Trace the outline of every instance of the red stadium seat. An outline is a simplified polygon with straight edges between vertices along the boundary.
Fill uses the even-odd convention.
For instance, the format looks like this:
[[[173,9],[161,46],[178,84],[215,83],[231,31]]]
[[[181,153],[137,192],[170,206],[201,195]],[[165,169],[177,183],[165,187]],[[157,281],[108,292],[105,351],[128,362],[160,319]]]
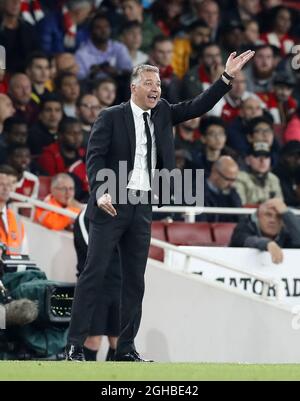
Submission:
[[[216,246],[228,246],[230,242],[233,232],[237,224],[233,223],[215,223],[211,225],[212,229],[214,239],[215,245]]]
[[[166,227],[167,229],[167,234],[168,242],[177,246],[181,245],[194,246],[211,246],[213,243],[211,228],[209,223],[194,223],[174,222]]]
[[[52,178],[48,176],[39,176],[39,181],[40,185],[39,188],[38,199],[42,200],[50,193],[51,181]]]
[[[167,241],[166,233],[165,228],[165,223],[160,221],[153,221],[152,224],[151,231],[151,235],[152,237],[163,241]],[[149,257],[156,260],[163,261],[164,259],[164,250],[160,248],[154,246],[150,246],[149,255]]]

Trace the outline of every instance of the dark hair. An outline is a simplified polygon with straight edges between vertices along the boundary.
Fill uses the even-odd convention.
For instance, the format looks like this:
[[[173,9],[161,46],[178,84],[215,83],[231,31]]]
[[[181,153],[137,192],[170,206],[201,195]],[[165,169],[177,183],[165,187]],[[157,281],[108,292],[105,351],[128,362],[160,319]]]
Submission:
[[[152,50],[155,49],[156,45],[160,43],[167,42],[171,42],[172,44],[172,39],[170,37],[162,35],[159,35],[155,36],[151,44],[151,48]]]
[[[258,124],[264,123],[270,126],[270,127],[273,131],[273,123],[272,118],[270,118],[266,116],[260,116],[262,117],[257,117],[253,119],[250,120],[247,125],[248,129],[248,133],[249,135],[253,135],[255,128]]]
[[[200,129],[201,133],[205,136],[209,127],[212,125],[216,125],[222,127],[225,131],[226,134],[226,126],[224,122],[221,118],[213,116],[209,117],[206,117],[201,120],[200,125]]]
[[[62,108],[62,100],[60,96],[58,94],[54,93],[47,93],[41,97],[40,107],[40,111],[42,111],[45,107],[46,104],[50,102],[55,102],[60,104]]]
[[[254,47],[254,49],[256,53],[260,51],[260,50],[267,49],[271,49],[273,53],[274,57],[276,52],[274,46],[273,46],[269,44],[265,43],[263,44],[259,44]]]
[[[203,44],[201,48],[201,57],[202,57],[206,49],[210,47],[219,47],[217,48],[221,49],[219,44],[215,42],[210,42]]]
[[[63,80],[68,77],[75,77],[78,82],[80,82],[79,81],[76,75],[70,72],[63,72],[58,75],[58,76],[55,80],[55,88],[59,90],[61,87]]]
[[[120,30],[120,34],[122,34],[136,28],[142,28],[142,24],[136,20],[132,21],[126,21],[122,26]]]
[[[111,27],[111,23],[109,18],[106,13],[99,11],[101,12],[97,12],[93,17],[90,22],[89,27],[90,33],[93,30],[95,22],[101,19],[102,19],[106,20],[109,24]]]
[[[0,174],[11,175],[17,177],[18,177],[18,174],[16,170],[12,167],[11,166],[6,164],[2,164],[1,166],[0,164]]]
[[[107,77],[106,78],[102,78],[97,80],[96,81],[93,86],[93,90],[95,90],[99,88],[99,86],[100,86],[105,83],[110,83],[114,84],[117,89],[117,83],[113,78]]]
[[[38,59],[46,59],[50,65],[49,59],[47,55],[43,52],[39,51],[35,51],[35,52],[30,53],[26,61],[26,69],[31,67],[34,61]]]
[[[210,28],[207,23],[203,20],[201,19],[199,19],[195,21],[188,26],[187,29],[188,32],[191,32],[198,28],[207,28],[211,29]]]
[[[71,125],[76,124],[80,124],[80,122],[78,118],[72,117],[64,117],[60,123],[59,125],[58,132],[60,134],[62,134],[66,132],[67,128]]]
[[[23,149],[29,150],[29,151],[31,155],[30,147],[26,144],[17,144],[9,147],[7,152],[8,156],[11,156],[16,150]]]
[[[11,131],[13,126],[18,125],[26,125],[27,127],[27,123],[25,119],[19,116],[12,116],[14,117],[10,117],[5,120],[3,126],[3,132],[6,133],[12,132]]]

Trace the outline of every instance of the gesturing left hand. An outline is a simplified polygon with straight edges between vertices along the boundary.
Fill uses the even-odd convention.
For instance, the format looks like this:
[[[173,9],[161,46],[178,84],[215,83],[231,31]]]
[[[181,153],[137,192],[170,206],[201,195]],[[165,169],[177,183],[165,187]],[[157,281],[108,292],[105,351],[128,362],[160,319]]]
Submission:
[[[249,50],[245,52],[238,56],[236,56],[236,52],[231,53],[226,63],[225,72],[234,78],[237,73],[242,70],[242,69],[247,62],[252,59],[256,52]]]

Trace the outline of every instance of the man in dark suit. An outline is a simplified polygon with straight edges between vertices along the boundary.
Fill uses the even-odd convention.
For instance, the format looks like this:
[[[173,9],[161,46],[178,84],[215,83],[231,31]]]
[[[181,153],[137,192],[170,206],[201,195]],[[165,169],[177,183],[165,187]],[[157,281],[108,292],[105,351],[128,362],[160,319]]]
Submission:
[[[140,324],[144,289],[144,275],[150,242],[152,213],[151,202],[144,202],[151,199],[152,171],[164,169],[170,171],[175,168],[175,156],[172,126],[200,116],[210,110],[231,88],[230,81],[253,56],[255,52],[249,51],[237,57],[234,52],[228,59],[225,71],[220,79],[201,95],[190,101],[172,105],[160,98],[162,85],[157,67],[145,65],[139,66],[133,71],[131,82],[131,98],[129,102],[109,108],[101,112],[93,127],[88,147],[87,167],[91,193],[86,214],[90,221],[89,246],[85,268],[78,282],[75,295],[66,354],[66,360],[84,360],[82,346],[88,334],[91,320],[105,274],[116,246],[119,248],[122,270],[121,315],[120,334],[115,357],[117,361],[145,362],[135,350],[134,340]],[[129,202],[122,202],[112,199],[111,189],[103,191],[104,183],[100,176],[103,170],[113,172],[116,178],[116,188],[126,190]],[[121,178],[120,162],[127,162],[128,170],[133,172],[124,183]]]

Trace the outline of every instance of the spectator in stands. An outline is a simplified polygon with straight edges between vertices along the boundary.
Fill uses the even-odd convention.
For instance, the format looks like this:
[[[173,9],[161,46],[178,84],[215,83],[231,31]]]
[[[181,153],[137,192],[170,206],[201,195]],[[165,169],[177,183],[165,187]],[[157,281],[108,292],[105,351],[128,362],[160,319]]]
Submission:
[[[226,21],[231,20],[237,20],[244,23],[256,17],[260,10],[260,1],[258,0],[237,0],[236,5],[236,7],[232,9],[226,15]]]
[[[267,93],[271,91],[273,86],[273,80],[275,72],[276,63],[274,49],[269,45],[261,45],[257,47],[255,56],[254,57],[252,65],[245,70],[247,79],[248,89],[250,92],[261,93]]]
[[[24,145],[27,143],[28,135],[28,127],[25,120],[18,116],[14,116],[5,120],[3,128],[3,133],[0,137],[0,164],[5,163],[8,155],[8,148],[20,145]]]
[[[14,73],[24,71],[25,66],[25,62],[29,54],[38,49],[38,36],[34,27],[20,18],[21,14],[21,0],[3,0],[1,6],[1,20],[0,41],[1,45],[5,47],[6,51],[6,68],[9,73]]]
[[[32,93],[32,87],[31,82],[28,77],[24,74],[19,73],[12,76],[9,83],[9,91],[8,93],[12,100],[17,115],[25,119],[28,124],[32,124],[36,121],[39,109],[37,103],[33,101],[31,97]]]
[[[211,40],[214,41],[217,39],[219,33],[220,19],[220,8],[217,2],[213,0],[203,0],[202,2],[198,2],[195,4],[196,8],[197,15],[197,19],[204,20],[207,24],[211,30]]]
[[[296,84],[294,78],[287,73],[283,72],[279,72],[275,75],[273,84],[274,88],[274,91],[267,93],[262,96],[262,99],[266,105],[272,116],[275,124],[287,124],[287,123],[295,113],[297,108],[297,104],[296,100],[292,96],[293,90]]]
[[[23,223],[15,212],[11,209],[7,207],[8,202],[10,197],[10,193],[13,189],[13,186],[11,178],[8,174],[7,166],[0,166],[0,241],[6,245],[8,254],[13,254],[17,255],[24,254],[28,254],[28,243]]]
[[[105,79],[101,79],[95,83],[93,91],[93,94],[97,97],[100,104],[101,110],[108,107],[113,105],[116,99],[117,87],[116,81],[110,78],[103,78]]]
[[[175,73],[181,80],[187,72],[187,71],[198,64],[202,51],[203,45],[210,42],[211,30],[205,22],[201,20],[197,20],[192,24],[188,28],[188,37],[176,37],[173,42],[174,45],[172,65]]]
[[[300,141],[290,141],[282,148],[279,163],[274,172],[280,180],[281,185],[284,196],[285,201],[288,206],[298,206],[298,199],[295,193],[296,184],[296,180],[298,176],[300,176]]]
[[[120,42],[111,39],[111,27],[108,18],[103,14],[96,14],[91,22],[89,39],[84,43],[76,53],[76,60],[79,66],[79,73],[78,77],[81,79],[89,78],[93,79],[96,78],[111,77],[117,79],[129,75],[132,69],[132,62],[128,50],[125,45]]]
[[[210,176],[213,164],[224,154],[227,136],[224,122],[220,118],[216,117],[206,117],[201,120],[200,126],[200,130],[202,135],[201,140],[203,144],[202,150],[200,152],[192,151],[193,163],[193,167],[199,169],[205,169],[205,176]]]
[[[245,28],[242,22],[232,19],[234,20],[228,20],[223,26],[221,30],[221,45],[222,49],[223,59],[227,59],[231,53],[235,51],[239,52],[243,49],[244,37],[244,32]]]
[[[38,105],[41,101],[41,97],[50,92],[46,87],[46,85],[50,78],[50,64],[47,56],[43,53],[39,52],[35,52],[30,55],[27,62],[26,69],[26,73],[31,81],[32,85],[32,92],[31,97]]]
[[[271,154],[270,147],[267,143],[261,142],[253,143],[253,146],[249,153],[248,157],[245,160],[249,170],[240,172],[236,184],[236,188],[243,205],[256,205],[261,204],[272,198],[283,198],[282,192],[279,180],[271,171]]]
[[[171,64],[173,56],[173,43],[171,39],[163,36],[157,36],[154,40],[152,44],[149,62],[147,64],[153,65],[159,68],[160,73],[162,96],[171,103],[178,103],[180,100],[180,82],[178,78],[175,74],[173,68]]]
[[[244,48],[254,48],[260,44],[261,44],[260,37],[260,30],[258,22],[256,20],[252,19],[244,23],[245,28],[244,35],[244,40],[243,42]]]
[[[121,0],[121,4],[124,17],[126,21],[136,21],[140,23],[142,27],[142,31],[143,41],[141,48],[143,52],[147,53],[150,51],[151,45],[155,36],[160,35],[162,32],[158,27],[153,21],[151,15],[144,13],[142,2],[139,0]]]
[[[199,126],[201,118],[199,117],[194,119],[186,121],[180,124],[176,127],[175,142],[175,149],[183,149],[187,150],[191,155],[193,151],[194,152],[199,152],[203,149],[202,143],[200,140],[200,133]]]
[[[240,198],[234,187],[236,181],[238,176],[239,170],[238,164],[229,156],[223,156],[214,163],[210,176],[205,182],[204,195],[204,205],[207,207],[236,207],[238,208],[242,206]],[[237,222],[237,216],[225,215],[204,215],[206,214],[198,216],[197,221],[220,222]]]
[[[31,162],[32,162],[30,150],[27,145],[19,145],[9,150],[8,155],[7,164],[15,169],[18,175],[17,179],[18,179],[17,183],[15,187],[15,192],[16,192],[29,197],[36,198],[38,197],[39,187],[39,181],[38,177],[34,174],[30,172]]]
[[[0,92],[0,135],[2,134],[3,130],[3,126],[6,119],[13,116],[15,112],[12,101],[11,100],[6,94],[1,94]]]
[[[229,125],[227,130],[228,136],[227,144],[233,149],[242,155],[243,157],[246,156],[249,148],[248,138],[247,137],[249,130],[249,122],[253,119],[257,117],[262,117],[264,114],[264,104],[258,97],[252,96],[242,102],[240,111],[239,116],[234,119]]]
[[[55,86],[58,93],[61,96],[63,104],[63,110],[65,115],[69,117],[76,117],[76,104],[80,95],[80,87],[78,78],[74,74],[66,72],[58,76],[56,80]]]
[[[230,247],[243,247],[254,248],[263,251],[269,251],[273,263],[278,264],[282,263],[284,259],[284,254],[282,248],[300,248],[300,225],[298,219],[281,199],[271,199],[260,206],[257,213],[239,223],[234,232],[231,241]]]
[[[286,143],[292,141],[300,141],[300,108],[299,106],[296,113],[293,117],[288,124],[284,133],[283,139],[284,143]]]
[[[47,14],[40,22],[38,27],[41,45],[42,49],[49,55],[53,55],[57,53],[68,52],[68,51],[73,52],[88,38],[88,19],[92,10],[93,2],[92,0],[67,0],[64,4],[63,8]]]
[[[78,99],[77,108],[77,116],[80,120],[83,133],[84,136],[83,141],[83,146],[86,150],[88,142],[92,126],[100,112],[101,106],[98,99],[95,95],[89,94],[84,94]]]
[[[40,105],[40,110],[37,123],[32,126],[29,131],[28,143],[33,156],[37,156],[40,155],[45,147],[55,142],[57,138],[59,124],[62,119],[63,115],[62,103],[59,97],[54,93],[44,96]]]
[[[264,117],[258,117],[253,119],[249,123],[249,130],[247,135],[248,145],[248,152],[253,146],[253,144],[259,142],[263,142],[268,144],[271,150],[271,154],[272,166],[276,166],[279,158],[280,146],[275,136],[272,121],[270,118]]]
[[[51,184],[51,193],[44,200],[45,203],[74,213],[78,216],[83,206],[75,200],[74,196],[75,192],[75,186],[73,178],[67,174],[62,173],[53,177]],[[58,231],[65,230],[72,230],[75,218],[65,216],[58,213],[37,208],[35,215],[35,221],[49,229]]]
[[[224,69],[221,51],[221,48],[217,45],[213,43],[209,43],[204,45],[202,50],[201,63],[189,70],[183,79],[182,86],[182,95],[184,99],[188,99],[192,98],[196,96],[204,90],[208,89],[214,81],[218,79]]]
[[[145,64],[148,59],[148,55],[144,52],[140,50],[142,44],[143,38],[142,26],[139,22],[135,21],[127,21],[123,26],[121,32],[121,42],[127,47],[131,60],[133,68],[141,64]]]
[[[41,169],[51,176],[61,173],[66,172],[71,165],[80,160],[85,156],[85,152],[82,146],[83,138],[83,134],[79,120],[71,117],[66,117],[60,122],[57,141],[46,147],[44,149],[38,160],[38,163]]]
[[[90,328],[89,335],[85,341],[84,348],[84,352],[86,361],[96,361],[98,352],[102,342],[102,336],[108,336],[109,348],[106,359],[108,361],[113,361],[117,343],[117,337],[119,336],[120,304],[121,276],[119,255],[116,249],[105,277],[105,282],[103,290],[99,296]],[[77,257],[77,265],[78,277],[84,268],[87,255],[88,245],[88,234],[90,221],[85,215],[85,209],[74,222],[74,244]]]
[[[266,43],[273,46],[277,47],[280,51],[282,56],[289,54],[295,44],[295,42],[290,33],[293,23],[293,18],[292,11],[287,7],[279,6],[272,9],[271,16],[272,22],[271,31],[266,33],[262,35],[261,39]]]
[[[56,72],[56,76],[58,76],[64,73],[71,73],[77,76],[79,72],[79,67],[76,61],[75,57],[72,53],[64,52],[65,53],[60,53],[55,55],[54,60],[55,58]]]
[[[181,17],[185,10],[185,0],[169,0],[167,1],[158,1],[154,2],[151,8],[151,12],[154,20],[156,24],[160,29],[165,37],[173,37],[177,35],[181,30],[182,26],[181,21]]]

